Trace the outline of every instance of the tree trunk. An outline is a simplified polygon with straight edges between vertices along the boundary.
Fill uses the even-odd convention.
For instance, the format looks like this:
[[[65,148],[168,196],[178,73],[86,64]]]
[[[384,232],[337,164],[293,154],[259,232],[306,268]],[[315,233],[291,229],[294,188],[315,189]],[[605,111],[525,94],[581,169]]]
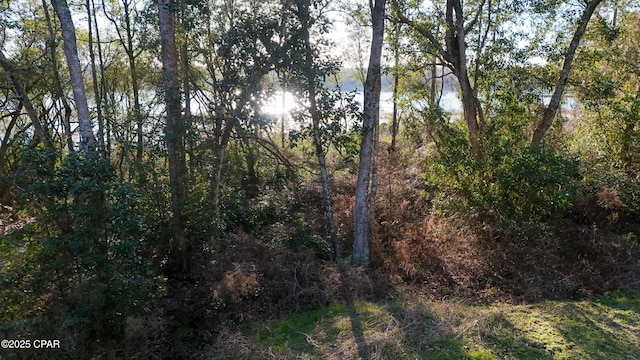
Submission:
[[[15,92],[20,98],[25,108],[34,128],[34,132],[37,139],[49,148],[53,148],[53,144],[46,130],[41,123],[37,113],[30,100],[21,79],[15,73],[14,65],[7,59],[2,51],[0,51],[0,65],[8,74]]]
[[[16,109],[11,115],[11,119],[9,123],[4,132],[2,140],[0,144],[0,177],[5,176],[6,178],[5,167],[6,159],[6,155],[9,145],[9,141],[14,127],[21,114],[23,104],[21,101],[16,108]],[[2,198],[2,191],[0,191],[0,198]]]
[[[286,140],[285,127],[286,117],[287,115],[285,111],[286,101],[286,94],[285,90],[284,81],[282,81],[281,92],[281,102],[282,100],[281,107],[282,109],[280,121],[280,127],[281,145],[282,149],[285,149],[286,145]]]
[[[298,15],[301,26],[301,32],[305,47],[305,71],[308,101],[313,125],[313,137],[316,155],[320,170],[320,177],[326,218],[329,231],[329,235],[333,248],[333,254],[336,261],[338,261],[341,253],[336,233],[336,228],[333,214],[330,188],[329,183],[324,150],[320,130],[321,114],[318,108],[316,97],[316,75],[313,58],[313,50],[311,44],[309,30],[310,26],[309,1],[298,1]]]
[[[393,83],[393,107],[392,120],[391,134],[392,136],[390,149],[392,153],[396,151],[396,140],[399,128],[398,107],[399,81],[399,45],[400,37],[401,23],[398,22],[394,24],[393,32],[394,30],[393,39],[394,62]]]
[[[467,126],[472,157],[477,160],[481,160],[481,155],[478,136],[479,131],[478,116],[478,102],[470,82],[466,61],[466,44],[465,39],[466,35],[462,5],[460,0],[447,0],[446,11],[446,23],[447,29],[445,37],[446,47],[446,60],[451,63],[455,74],[461,87],[462,101],[464,116]]]
[[[175,32],[175,15],[172,9],[172,0],[158,0],[160,36],[166,111],[165,139],[168,153],[170,189],[171,195],[171,207],[173,214],[173,226],[174,242],[171,247],[172,256],[171,263],[172,269],[178,276],[188,273],[190,265],[190,256],[184,232],[185,220],[183,210],[186,195],[185,188],[187,184],[186,165],[184,146],[184,134],[185,130],[183,120],[181,116],[181,103]]]
[[[98,122],[98,145],[101,155],[105,155],[104,132],[104,120],[102,114],[102,102],[100,90],[98,84],[98,78],[95,57],[95,53],[93,45],[93,35],[94,23],[91,19],[95,16],[90,0],[86,0],[86,6],[88,19],[88,29],[89,49],[92,74],[92,82],[96,104],[96,110]],[[98,31],[96,26],[95,30]],[[100,46],[99,42],[97,46]]]
[[[226,120],[222,117],[227,115],[222,115],[216,119],[215,139],[215,143],[213,148],[212,171],[210,187],[210,196],[214,215],[216,219],[220,219],[220,191],[222,179],[222,171],[226,149],[233,131],[239,124],[237,119],[232,117],[229,121],[226,121],[226,125],[223,130],[223,125]]]
[[[136,126],[136,171],[140,184],[144,183],[144,176],[142,164],[143,148],[143,119],[140,102],[138,74],[136,63],[136,57],[133,42],[133,34],[131,20],[131,5],[129,1],[123,1],[126,38],[126,47],[123,38],[121,40],[126,52],[129,64],[132,89],[134,101],[133,115],[133,119]]]
[[[52,4],[60,22],[64,46],[64,51],[68,66],[71,80],[71,84],[77,110],[80,134],[80,146],[83,154],[88,155],[95,147],[96,142],[93,133],[90,115],[84,84],[81,65],[78,56],[75,29],[69,8],[66,0],[52,0]]]
[[[136,57],[133,42],[133,34],[131,22],[130,5],[128,1],[124,1],[125,15],[125,19],[127,42],[127,46],[126,51],[129,62],[131,80],[134,99],[134,104],[133,115],[136,126],[136,134],[137,138],[136,145],[136,152],[137,172],[141,183],[143,183],[145,177],[142,165],[143,151],[143,124],[144,118],[142,113],[142,109],[140,101],[139,88],[139,80],[136,62]]]
[[[48,48],[54,77],[55,95],[62,103],[64,110],[64,117],[60,120],[63,127],[66,138],[66,145],[69,152],[71,153],[75,151],[71,129],[70,120],[72,111],[63,90],[62,83],[58,66],[58,62],[56,52],[56,36],[53,27],[46,0],[42,0],[42,4],[49,34]]]
[[[571,42],[566,52],[564,62],[554,92],[541,120],[538,123],[532,138],[532,145],[540,144],[547,131],[551,126],[560,106],[561,101],[570,73],[572,64],[579,44],[589,22],[596,8],[603,0],[594,0],[588,2],[586,7],[578,23],[578,27],[574,34]]]
[[[100,38],[100,34],[96,17],[96,11],[95,4],[94,0],[91,0],[91,5],[94,15],[93,19],[94,21],[94,26],[96,30],[96,39],[98,44],[97,48],[98,52],[98,56],[100,71],[101,74],[104,74],[104,69],[105,69]],[[107,161],[111,160],[110,159],[111,147],[111,130],[109,118],[103,116],[104,126],[104,130],[106,134],[106,141],[104,150],[105,150],[104,154]],[[105,81],[105,77],[101,75],[100,80],[100,85],[98,93],[99,93],[100,103],[98,106],[101,108],[100,104],[101,104],[105,97],[106,89]]]
[[[132,123],[135,123],[136,129],[136,143],[135,168],[129,173],[130,177],[134,171],[138,177],[139,183],[144,183],[145,179],[145,174],[141,165],[143,153],[143,124],[144,118],[140,102],[139,89],[139,79],[136,61],[136,51],[133,44],[134,38],[134,34],[131,20],[133,3],[129,0],[122,0],[122,16],[124,20],[124,26],[125,34],[123,35],[120,30],[122,23],[120,23],[111,15],[107,11],[107,7],[104,0],[102,0],[103,10],[104,15],[114,26],[118,35],[118,39],[126,54],[128,59],[133,97],[133,105],[132,114],[128,121],[127,128],[131,129]],[[123,149],[121,155],[122,162],[126,156],[128,162],[127,145],[123,145]]]
[[[372,12],[372,23],[373,31],[369,63],[364,90],[364,114],[358,176],[356,187],[356,196],[354,210],[354,244],[352,258],[352,263],[357,266],[367,263],[370,259],[370,246],[373,235],[373,226],[371,217],[372,211],[370,207],[375,206],[375,199],[371,198],[371,190],[375,188],[371,179],[375,162],[375,144],[376,130],[379,119],[379,108],[381,85],[381,60],[384,32],[384,21],[386,0],[376,0]]]
[[[0,144],[0,205],[10,205],[12,198],[11,190],[12,186],[11,182],[5,171],[6,155],[9,145],[11,134],[16,123],[21,114],[23,103],[20,102],[11,116],[11,119],[9,123],[5,128],[2,140]]]

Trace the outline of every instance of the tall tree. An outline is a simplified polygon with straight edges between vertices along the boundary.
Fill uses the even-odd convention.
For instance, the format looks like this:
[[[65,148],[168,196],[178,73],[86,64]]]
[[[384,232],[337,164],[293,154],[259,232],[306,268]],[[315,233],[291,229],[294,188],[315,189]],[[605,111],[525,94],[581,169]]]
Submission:
[[[336,229],[333,213],[328,174],[326,163],[325,154],[320,127],[322,116],[317,103],[317,80],[316,67],[314,63],[313,52],[309,31],[312,24],[312,20],[309,12],[309,8],[312,3],[308,0],[297,0],[297,14],[301,25],[300,30],[305,52],[304,58],[307,96],[309,103],[309,109],[312,121],[312,130],[316,156],[320,170],[320,175],[325,213],[329,230],[329,234],[333,249],[335,260],[339,260],[340,252],[339,244],[337,240]]]
[[[54,30],[46,0],[42,0],[42,4],[45,17],[47,23],[47,27],[49,35],[47,46],[49,52],[51,68],[54,78],[54,96],[61,101],[64,110],[64,114],[61,121],[66,137],[66,145],[69,152],[74,152],[74,145],[70,122],[72,110],[66,97],[63,88],[58,64],[56,35]]]
[[[253,116],[259,109],[263,88],[262,79],[282,61],[282,45],[274,40],[278,27],[277,18],[270,13],[266,16],[260,13],[266,10],[272,13],[278,9],[273,3],[259,4],[264,7],[262,11],[246,11],[241,4],[228,3],[220,7],[218,14],[205,14],[211,18],[207,22],[206,37],[200,41],[214,46],[196,47],[197,56],[206,66],[206,73],[201,76],[201,83],[185,84],[193,90],[193,99],[201,99],[202,107],[211,110],[210,116],[206,116],[206,129],[211,129],[213,134],[206,142],[212,151],[209,199],[216,217],[220,215],[221,192],[224,178],[223,167],[228,145],[239,134],[251,132],[247,129],[251,124]],[[190,71],[195,73],[199,70],[195,65]],[[200,42],[193,39],[193,47]]]
[[[601,17],[596,25],[586,34],[588,42],[577,57],[572,78],[573,92],[581,105],[582,111],[572,134],[573,145],[581,149],[581,161],[591,170],[598,172],[623,171],[633,178],[637,178],[640,171],[640,13],[633,11],[626,13],[621,8],[610,23]],[[620,4],[614,4],[615,10]]]
[[[552,96],[543,116],[538,123],[532,137],[532,144],[539,144],[542,140],[547,131],[551,126],[560,106],[561,100],[568,81],[575,55],[581,40],[586,30],[586,28],[595,10],[602,0],[593,0],[587,2],[584,10],[578,22],[578,26],[574,33],[570,44],[565,53],[563,65]]]
[[[75,28],[68,5],[66,0],[52,0],[52,4],[59,19],[61,28],[64,45],[64,51],[68,66],[71,80],[71,84],[78,116],[80,135],[80,146],[83,154],[87,155],[91,149],[95,149],[96,141],[93,133],[89,109],[84,84],[81,65],[78,54]]]
[[[122,0],[118,4],[122,6],[121,8],[113,9],[113,11],[121,15],[120,19],[116,19],[116,17],[108,12],[104,0],[102,0],[103,8],[103,12],[107,18],[114,26],[120,43],[126,54],[129,65],[129,73],[131,81],[131,89],[133,96],[133,108],[128,122],[134,121],[136,128],[136,153],[135,158],[138,164],[138,174],[141,181],[144,177],[141,165],[143,153],[143,129],[144,117],[140,97],[140,71],[137,59],[141,52],[135,41],[136,34],[135,23],[132,22],[136,14],[136,8],[137,2],[132,0]],[[126,147],[123,147],[123,151],[126,151]],[[115,3],[111,6],[116,7]]]
[[[478,98],[477,83],[472,84],[469,68],[468,50],[469,33],[478,24],[483,12],[490,18],[492,10],[491,0],[482,0],[469,20],[465,22],[467,15],[461,0],[446,0],[444,7],[444,34],[438,34],[441,27],[437,25],[441,19],[431,19],[426,24],[423,19],[409,19],[405,14],[407,10],[403,8],[399,2],[394,3],[394,15],[396,21],[407,24],[426,41],[427,51],[438,57],[453,73],[457,79],[460,86],[464,119],[466,123],[471,153],[474,159],[480,160],[481,154],[478,135],[484,126],[484,115],[481,104]],[[488,20],[487,30],[474,29],[481,34],[479,38],[478,50],[482,51],[491,25],[491,20]],[[432,2],[431,7],[440,5]],[[442,15],[437,9],[434,13]],[[480,52],[476,51],[476,59]],[[442,35],[444,43],[440,40]]]
[[[174,242],[171,247],[172,257],[171,261],[173,269],[178,275],[188,273],[190,265],[190,255],[185,235],[185,217],[183,209],[186,196],[187,174],[184,143],[185,126],[181,113],[181,101],[176,42],[175,35],[175,3],[171,0],[158,0],[158,13],[163,74],[164,95],[166,116],[165,139],[169,165],[169,175]]]
[[[370,260],[370,251],[374,227],[375,201],[375,175],[375,160],[377,156],[375,152],[378,133],[380,96],[381,86],[381,61],[384,33],[384,25],[386,0],[375,0],[375,4],[371,2],[372,26],[372,42],[368,68],[364,91],[364,113],[357,184],[356,185],[356,196],[354,210],[354,242],[352,260],[353,265],[362,265]]]
[[[95,30],[97,36],[98,31],[97,25],[94,29],[95,17],[95,10],[91,4],[91,0],[86,0],[85,6],[87,11],[87,18],[89,47],[91,71],[92,75],[92,82],[94,94],[94,99],[96,103],[96,110],[98,122],[98,146],[101,153],[106,155],[104,139],[104,122],[102,114],[102,99],[101,92],[98,85],[98,76],[95,55],[93,34]],[[101,45],[98,40],[98,47]]]
[[[402,23],[396,22],[393,25],[391,36],[391,43],[393,54],[393,60],[394,62],[392,74],[393,78],[393,106],[392,115],[391,134],[392,136],[390,148],[391,153],[396,151],[396,143],[399,127],[398,105],[400,78],[400,39],[402,27]]]

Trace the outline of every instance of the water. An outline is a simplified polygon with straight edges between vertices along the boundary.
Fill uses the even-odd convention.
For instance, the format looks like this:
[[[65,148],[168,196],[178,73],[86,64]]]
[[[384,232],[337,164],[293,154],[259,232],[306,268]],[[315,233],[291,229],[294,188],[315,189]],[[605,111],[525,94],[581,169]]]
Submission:
[[[291,112],[300,108],[299,102],[292,93],[284,92],[284,98],[281,91],[275,93],[271,99],[264,103],[262,110],[265,113],[279,118],[285,116]],[[462,112],[462,104],[458,96],[455,92],[447,92],[442,95],[440,105],[444,111],[452,113]],[[380,98],[380,109],[381,119],[386,119],[393,111],[393,92],[389,91],[382,91]],[[363,92],[358,92],[355,97],[355,101],[359,102],[361,109],[363,106]],[[420,106],[416,102],[415,106]]]

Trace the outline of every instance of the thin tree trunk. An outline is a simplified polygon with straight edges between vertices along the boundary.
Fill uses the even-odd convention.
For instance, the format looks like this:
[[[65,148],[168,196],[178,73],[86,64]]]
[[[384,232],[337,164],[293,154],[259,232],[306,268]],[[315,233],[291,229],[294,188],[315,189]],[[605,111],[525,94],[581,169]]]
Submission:
[[[184,111],[185,119],[190,119],[191,115],[191,94],[189,73],[190,71],[189,57],[188,46],[188,39],[186,35],[184,35],[184,38],[181,44],[180,49],[181,60],[182,70],[182,87],[185,100]]]
[[[433,61],[432,59],[431,73],[431,77],[430,100],[430,106],[434,106],[436,104],[437,82],[437,57],[434,56]]]
[[[111,151],[111,123],[108,117],[103,117],[106,135],[105,153],[105,157],[109,162]],[[104,63],[100,38],[100,34],[96,16],[93,17],[94,25],[96,32],[96,39],[98,46],[97,46],[100,71],[101,74],[104,74]],[[104,100],[106,92],[105,77],[101,75],[100,80],[99,93],[100,103]],[[95,4],[94,0],[91,0],[91,5],[94,15],[96,14]]]
[[[143,121],[144,119],[140,102],[139,89],[139,80],[136,62],[136,53],[133,42],[134,36],[131,20],[132,4],[129,0],[122,0],[122,6],[125,35],[121,34],[120,27],[122,25],[107,12],[107,7],[104,0],[102,0],[103,10],[104,15],[115,26],[119,41],[126,53],[129,64],[131,82],[134,104],[131,116],[127,125],[129,130],[134,122],[136,126],[136,150],[135,159],[137,164],[141,165],[143,152]],[[145,181],[142,166],[139,166],[135,170],[141,182]],[[123,152],[127,151],[128,146],[123,145]],[[127,163],[129,161],[127,154],[123,153],[122,157],[127,157]],[[129,176],[133,175],[130,172]]]
[[[374,122],[373,154],[371,173],[371,184],[368,199],[369,217],[368,221],[369,229],[369,245],[370,252],[373,247],[373,241],[375,233],[376,215],[376,204],[378,184],[379,153],[379,119]],[[371,253],[370,258],[371,260]]]
[[[545,110],[543,117],[538,123],[532,138],[532,145],[540,144],[546,133],[551,126],[560,106],[562,96],[566,87],[570,73],[572,64],[579,44],[589,22],[596,8],[603,0],[593,0],[588,3],[578,23],[578,27],[575,32],[565,55],[564,63],[549,104]]]
[[[282,109],[280,123],[281,141],[281,145],[283,149],[284,149],[286,145],[285,128],[286,115],[285,108],[286,94],[284,86],[284,82],[282,82],[282,87],[281,91],[282,103],[281,105]]]
[[[21,101],[25,108],[34,128],[34,132],[37,139],[49,148],[53,148],[53,144],[41,122],[36,111],[31,102],[25,89],[22,79],[15,74],[15,69],[11,62],[7,59],[2,51],[0,51],[0,65],[9,75],[9,79],[11,80],[12,86],[16,94],[20,97]]]
[[[187,184],[185,151],[184,150],[184,124],[181,114],[181,104],[176,42],[175,37],[175,15],[172,9],[172,0],[158,0],[161,53],[166,110],[166,118],[165,139],[167,148],[169,167],[169,176],[171,196],[171,206],[173,213],[173,223],[174,243],[172,247],[172,262],[175,270],[179,275],[188,273],[190,265],[190,256],[184,232],[185,220],[183,210],[186,195],[185,188]]]
[[[102,100],[98,84],[98,80],[93,41],[93,37],[94,23],[92,19],[94,15],[90,0],[86,0],[86,6],[88,19],[88,31],[89,49],[92,73],[92,82],[96,104],[96,110],[98,122],[98,145],[101,155],[105,154],[104,133],[104,121],[102,113]],[[96,32],[98,31],[96,26]]]
[[[11,202],[11,192],[12,184],[5,171],[6,155],[9,145],[9,141],[14,127],[19,117],[20,117],[23,105],[21,101],[17,107],[17,108],[11,116],[11,119],[6,129],[0,145],[0,205],[4,204],[8,206]]]
[[[66,143],[69,153],[75,152],[70,121],[72,109],[68,102],[63,90],[56,53],[56,38],[46,0],[42,0],[42,4],[49,34],[49,43],[48,48],[54,77],[54,81],[56,96],[62,103],[64,110],[64,117],[61,121],[66,137]]]
[[[180,43],[180,62],[182,77],[182,92],[184,97],[183,120],[185,128],[185,152],[190,154],[194,147],[193,141],[189,141],[194,137],[186,135],[187,130],[190,126],[192,120],[191,107],[191,86],[189,73],[190,73],[188,38],[187,31],[184,26],[185,12],[185,6],[183,2],[181,5],[181,23],[180,25],[183,33],[182,40]],[[139,134],[142,134],[142,129],[140,126],[139,130]]]
[[[311,114],[313,126],[313,137],[316,155],[320,170],[320,178],[322,189],[323,199],[330,240],[333,247],[333,254],[336,261],[339,261],[341,251],[337,239],[335,222],[333,215],[331,196],[325,157],[320,131],[321,114],[318,108],[316,97],[316,75],[313,60],[313,50],[311,44],[309,30],[310,24],[309,5],[309,1],[298,1],[298,16],[301,23],[301,32],[305,47],[305,73],[307,85],[309,108]]]
[[[140,101],[139,88],[139,80],[136,62],[136,57],[133,42],[133,34],[131,20],[131,11],[129,1],[124,1],[125,15],[125,19],[127,42],[127,47],[126,51],[129,62],[131,80],[134,99],[134,105],[133,114],[136,127],[136,135],[137,139],[136,144],[136,160],[138,167],[138,174],[141,180],[144,178],[142,163],[143,153],[143,126],[144,118],[142,113],[142,109]]]
[[[6,157],[6,153],[8,149],[9,145],[9,141],[14,127],[17,121],[21,114],[23,104],[21,101],[11,116],[11,119],[3,134],[4,135],[0,144],[0,174],[6,176],[5,169]],[[2,192],[0,192],[0,198],[2,198]]]
[[[216,133],[215,145],[213,149],[214,153],[212,165],[212,174],[210,188],[211,201],[214,215],[217,220],[220,216],[220,188],[222,180],[222,170],[226,149],[232,133],[238,123],[237,119],[234,118],[227,122],[226,127],[222,130],[224,120],[220,117],[217,121],[215,135]]]
[[[69,8],[66,0],[52,0],[52,4],[60,22],[64,45],[64,51],[70,74],[72,88],[77,110],[80,134],[80,144],[83,154],[88,155],[89,151],[95,148],[96,141],[94,137],[84,84],[81,65],[78,56],[76,40],[75,29]]]
[[[379,109],[381,85],[381,60],[384,32],[384,20],[386,0],[376,0],[372,10],[372,19],[373,31],[369,63],[364,90],[364,114],[358,176],[356,187],[356,196],[354,210],[354,242],[352,258],[352,263],[357,266],[367,263],[370,259],[370,246],[373,236],[372,227],[370,215],[376,213],[369,208],[375,205],[375,199],[371,198],[374,181],[372,181],[373,168],[375,164],[375,144],[376,130],[379,119]]]
[[[393,44],[394,58],[393,88],[393,102],[392,125],[391,132],[392,130],[392,134],[391,144],[390,148],[392,152],[396,152],[396,140],[399,128],[398,107],[399,81],[399,41],[400,37],[401,23],[395,23],[394,26]]]

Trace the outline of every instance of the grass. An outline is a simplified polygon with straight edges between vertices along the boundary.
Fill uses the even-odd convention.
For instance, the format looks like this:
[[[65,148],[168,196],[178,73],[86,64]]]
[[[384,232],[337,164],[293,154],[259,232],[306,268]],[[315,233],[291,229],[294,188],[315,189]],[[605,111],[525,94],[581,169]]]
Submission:
[[[456,300],[428,301],[418,296],[406,296],[378,302],[365,301],[332,304],[309,312],[263,323],[247,323],[238,330],[226,334],[211,355],[217,358],[261,359],[266,358],[289,359],[459,359],[640,359],[640,288],[633,288],[582,301],[551,301],[522,305],[496,304],[491,306],[468,304]]]

